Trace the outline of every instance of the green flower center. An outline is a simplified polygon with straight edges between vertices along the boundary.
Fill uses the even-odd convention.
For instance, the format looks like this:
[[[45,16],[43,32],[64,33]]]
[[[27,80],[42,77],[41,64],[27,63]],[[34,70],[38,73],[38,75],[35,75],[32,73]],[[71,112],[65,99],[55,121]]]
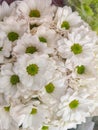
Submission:
[[[22,123],[19,127],[20,128],[24,127],[23,126]]]
[[[85,66],[83,65],[75,67],[77,68],[77,73],[79,74],[83,74],[85,71]]]
[[[34,17],[39,18],[40,17],[40,13],[39,10],[38,10],[34,9],[36,10],[31,10],[29,14],[30,17]]]
[[[10,106],[6,106],[8,107],[4,107],[4,110],[7,112],[11,111],[10,110]]]
[[[2,51],[3,47],[0,47],[0,51]]]
[[[42,37],[39,37],[40,42],[46,43],[47,42],[46,38]]]
[[[45,88],[47,93],[53,93],[53,92],[55,88],[55,86],[51,83],[50,83],[46,85]]]
[[[35,64],[29,64],[31,65],[27,66],[26,70],[29,75],[33,76],[37,74],[38,74],[39,67]]]
[[[15,32],[9,32],[7,36],[9,40],[9,41],[13,42],[19,38],[19,34]]]
[[[17,75],[12,75],[10,78],[10,83],[13,85],[15,85],[20,82],[19,76]]]
[[[49,130],[49,127],[47,126],[43,126],[41,130]]]
[[[70,24],[66,21],[63,21],[61,25],[61,28],[64,28],[68,30],[70,28]]]
[[[31,31],[34,27],[38,27],[38,25],[37,24],[30,24],[30,29]]]
[[[38,114],[37,113],[37,109],[36,108],[32,108],[31,112],[29,113],[32,115]]]
[[[75,43],[71,46],[71,50],[75,55],[80,54],[82,53],[83,49],[81,45],[77,43]]]
[[[78,100],[74,100],[70,102],[69,107],[72,109],[74,109],[78,107],[79,105],[79,101]]]
[[[32,54],[36,52],[37,52],[37,51],[36,47],[30,46],[26,48],[26,53],[28,53]]]

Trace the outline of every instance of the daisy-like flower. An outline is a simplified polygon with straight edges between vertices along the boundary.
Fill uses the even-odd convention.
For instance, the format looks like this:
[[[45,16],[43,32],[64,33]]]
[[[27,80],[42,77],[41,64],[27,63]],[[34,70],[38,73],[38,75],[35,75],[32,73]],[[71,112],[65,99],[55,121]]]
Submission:
[[[21,39],[17,41],[17,45],[13,48],[13,53],[16,57],[17,56],[25,54],[29,54],[30,55],[38,53],[41,54],[42,53],[46,54],[44,53],[48,54],[52,53],[52,49],[47,49],[49,48],[45,45],[47,44],[44,44],[40,43],[40,42],[37,35],[32,36],[32,35],[28,33],[29,34],[25,33],[21,38]]]
[[[6,35],[6,37],[10,42],[14,43],[23,35],[27,28],[28,27],[23,25],[25,24],[23,23],[20,22],[20,23],[16,21],[17,20],[12,17],[8,18],[10,19],[6,19],[4,23],[0,23],[0,30],[4,31]]]
[[[58,102],[60,101],[61,96],[65,94],[67,87],[68,87],[66,81],[66,75],[64,75],[60,72],[58,70],[55,74],[53,79],[51,80],[40,90],[39,95],[41,99],[45,104],[50,105],[53,103],[55,103],[55,101]]]
[[[44,55],[40,55],[36,54],[31,56],[24,54],[26,55],[21,56],[18,59],[15,65],[15,69],[17,73],[17,75],[18,73],[22,82],[25,87],[23,88],[25,89],[38,90],[47,84],[47,82],[53,78],[55,72],[57,67],[56,68],[56,64],[54,60],[48,57],[48,55],[42,54]]]
[[[88,80],[92,79],[96,79],[96,66],[95,68],[96,64],[94,61],[95,57],[94,57],[93,61],[92,59],[89,66],[89,63],[77,64],[75,65],[69,62],[68,64],[68,60],[67,60],[66,64],[67,63],[66,65],[67,75],[68,82],[71,83],[71,86],[75,86],[71,88],[78,88],[79,90],[79,86],[83,85],[83,81],[81,83],[81,85],[79,84],[80,80]]]
[[[34,24],[34,22],[38,22],[42,23],[44,22],[42,21],[47,22],[51,21],[54,15],[54,6],[51,5],[52,1],[53,0],[40,0],[42,1],[36,0],[37,1],[33,0],[29,0],[29,3],[28,0],[26,0],[22,1],[20,4],[19,2],[19,7],[18,5],[16,12],[17,10],[18,15],[22,15],[27,18],[29,18]],[[40,6],[41,5],[43,6]]]
[[[95,54],[94,53],[94,48],[96,41],[96,37],[95,33],[94,33],[87,28],[83,28],[85,27],[83,26],[77,29],[73,30],[73,32],[68,34],[68,39],[64,38],[66,39],[62,39],[58,41],[58,50],[59,54],[63,57],[62,58],[70,59],[73,64],[74,65],[86,63],[88,63],[93,59]]]
[[[77,12],[72,12],[72,9],[70,7],[66,6],[62,7],[64,8],[59,7],[56,14],[55,21],[57,24],[57,28],[63,30],[67,30],[67,31],[72,29],[73,28],[79,27],[80,26],[82,21],[80,16],[79,16]]]
[[[0,6],[0,21],[4,19],[6,17],[10,16],[13,11],[14,11],[15,7],[15,2],[9,5],[8,5],[6,1],[3,1],[1,5]]]
[[[0,129],[3,130],[14,130],[12,129],[17,130],[19,130],[18,127],[17,123],[14,121],[10,114],[10,106],[0,106]]]
[[[61,125],[61,127],[66,128],[63,130],[66,130],[73,127],[71,125],[72,123],[74,127],[77,124],[81,124],[81,123],[86,121],[86,117],[89,117],[91,112],[93,112],[95,109],[95,105],[94,100],[89,98],[89,94],[86,92],[82,91],[78,92],[73,92],[75,93],[68,91],[65,96],[62,96],[61,101],[61,103],[59,105],[59,109],[57,113],[57,116],[62,119],[60,119]]]
[[[50,118],[49,113],[49,111],[48,111],[46,106],[42,105],[38,104],[40,105],[35,106],[31,104],[24,105],[20,104],[21,105],[18,105],[14,107],[11,109],[11,113],[12,117],[16,117],[16,121],[18,124],[18,126],[21,126],[22,124],[22,128],[24,129],[39,130],[37,129],[42,128],[44,123],[47,123],[49,116]]]
[[[37,34],[39,40],[42,44],[46,44],[47,46],[52,48],[56,48],[57,40],[60,38],[53,29],[49,29],[49,27],[45,26],[40,26],[38,29],[36,34]]]
[[[5,96],[7,101],[9,102],[9,100],[12,100],[12,97],[17,98],[19,96],[18,91],[18,87],[21,87],[22,86],[19,76],[15,73],[13,65],[11,63],[7,63],[9,64],[4,65],[1,67],[0,80],[0,92],[4,93]]]
[[[81,64],[77,65],[72,69],[74,69],[72,73],[72,77],[76,78],[85,79],[95,78],[96,77],[96,73],[95,62],[94,64],[93,59],[90,64],[91,65],[87,64]]]
[[[78,14],[77,12],[72,12],[71,8],[67,6],[63,7],[63,8],[53,5],[54,1],[50,0],[20,0],[15,2],[9,6],[5,1],[0,7],[0,72],[0,130],[67,130],[71,128],[76,128],[76,125],[86,121],[86,117],[97,115],[98,101],[98,75],[97,77],[98,71],[98,44],[98,37],[91,29],[88,24],[85,23]]]

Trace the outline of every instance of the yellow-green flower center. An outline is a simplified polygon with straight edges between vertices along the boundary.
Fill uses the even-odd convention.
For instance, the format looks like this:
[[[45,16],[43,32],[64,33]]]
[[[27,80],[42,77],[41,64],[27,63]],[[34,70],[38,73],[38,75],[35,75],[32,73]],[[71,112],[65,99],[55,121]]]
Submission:
[[[31,31],[34,27],[38,27],[38,25],[37,24],[30,24],[30,29]]]
[[[73,109],[77,108],[79,105],[79,101],[75,99],[76,100],[71,101],[69,105],[70,108]]]
[[[27,66],[26,70],[29,75],[34,76],[37,74],[38,74],[39,67],[35,64],[29,64],[31,65]]]
[[[41,130],[49,130],[49,127],[47,126],[43,126]]]
[[[10,78],[10,83],[13,85],[15,85],[20,82],[19,76],[17,75],[12,75]]]
[[[36,52],[37,52],[37,48],[32,46],[30,46],[26,48],[26,53],[28,53],[32,54]]]
[[[39,10],[35,9],[36,10],[31,10],[29,14],[30,17],[34,17],[39,18],[40,17],[40,13]]]
[[[53,93],[55,89],[55,86],[51,83],[50,83],[46,85],[45,88],[46,92],[49,93]]]
[[[40,42],[46,43],[47,42],[46,38],[42,37],[39,37]]]
[[[22,124],[18,127],[21,128],[22,128],[23,125]]]
[[[2,51],[3,47],[0,47],[0,51]]]
[[[38,114],[37,113],[37,109],[36,108],[32,108],[31,112],[29,113],[32,115]]]
[[[78,74],[82,74],[85,73],[85,66],[83,65],[75,67],[77,68],[77,72]]]
[[[75,43],[71,46],[71,50],[75,55],[80,54],[82,53],[83,49],[81,45],[77,43]]]
[[[9,40],[9,41],[13,42],[19,38],[19,34],[15,32],[9,32],[7,36]]]
[[[10,110],[10,106],[8,106],[6,107],[5,105],[4,110],[7,112],[11,111]]]
[[[61,25],[61,28],[64,28],[68,30],[70,28],[70,24],[66,21],[63,21]]]

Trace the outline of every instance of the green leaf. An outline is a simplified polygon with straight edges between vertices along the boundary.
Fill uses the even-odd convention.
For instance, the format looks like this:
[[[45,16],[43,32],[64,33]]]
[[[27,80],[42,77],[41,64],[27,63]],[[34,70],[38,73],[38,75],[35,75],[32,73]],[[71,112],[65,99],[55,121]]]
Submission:
[[[92,3],[93,0],[81,0],[81,3],[86,4],[88,5]]]
[[[85,16],[93,16],[94,14],[93,10],[92,9],[89,5],[85,4],[82,4],[81,7],[82,11]]]
[[[79,7],[81,4],[82,3],[78,0],[68,0],[69,4],[74,7]],[[67,0],[65,0],[65,1],[66,1]]]
[[[95,31],[96,31],[98,35],[98,15],[95,16],[91,19],[93,19],[90,23],[91,28]]]

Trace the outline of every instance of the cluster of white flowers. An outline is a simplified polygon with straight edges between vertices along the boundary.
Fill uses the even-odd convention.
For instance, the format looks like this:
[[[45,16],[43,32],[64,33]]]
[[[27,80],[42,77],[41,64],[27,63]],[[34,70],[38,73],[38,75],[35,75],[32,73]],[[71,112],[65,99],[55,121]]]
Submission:
[[[10,6],[4,1],[0,7],[0,130],[67,130],[71,128],[75,128],[77,124],[81,124],[81,123],[86,121],[86,117],[90,117],[98,114],[98,44],[98,37],[96,33],[92,31],[90,27],[80,17],[77,12],[72,12],[71,8],[67,6],[63,7],[57,7],[51,4],[53,2],[50,0],[25,0],[12,3]]]

